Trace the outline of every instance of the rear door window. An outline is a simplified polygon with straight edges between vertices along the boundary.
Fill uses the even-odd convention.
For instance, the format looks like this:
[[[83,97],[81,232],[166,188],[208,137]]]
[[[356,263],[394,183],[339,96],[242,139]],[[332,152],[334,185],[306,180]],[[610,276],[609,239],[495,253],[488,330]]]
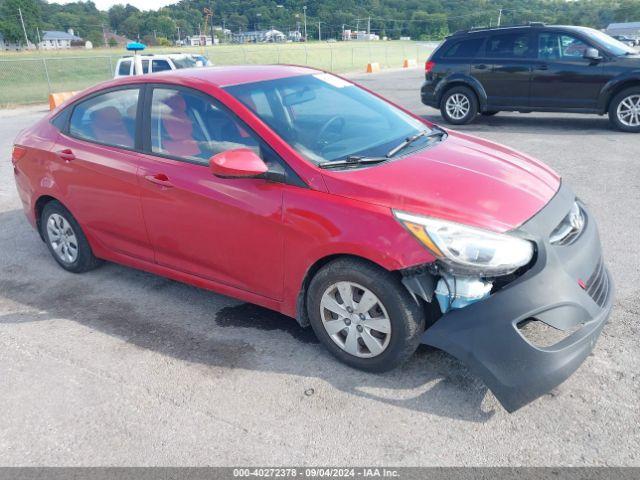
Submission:
[[[529,32],[516,32],[512,33],[505,33],[493,35],[489,38],[486,48],[486,56],[491,58],[512,59],[524,59],[532,57],[531,38]]]
[[[474,58],[478,53],[484,42],[484,38],[475,38],[456,42],[444,52],[443,58],[451,59],[464,58]]]
[[[134,148],[135,144],[136,124],[136,118],[139,92],[138,88],[113,91],[94,96],[87,100],[78,103],[74,108],[70,119],[69,132],[72,136],[82,139],[108,145],[127,148]]]

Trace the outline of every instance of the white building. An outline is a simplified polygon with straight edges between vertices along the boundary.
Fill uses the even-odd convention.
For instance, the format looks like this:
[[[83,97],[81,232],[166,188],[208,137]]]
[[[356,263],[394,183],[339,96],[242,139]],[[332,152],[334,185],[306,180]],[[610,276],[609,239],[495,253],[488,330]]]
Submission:
[[[194,47],[205,46],[210,46],[214,44],[210,35],[205,36],[203,35],[195,35],[193,36],[188,36],[182,41],[185,45]],[[218,39],[215,37],[215,43],[218,44]]]
[[[381,38],[377,34],[369,33],[365,31],[357,31],[345,29],[342,33],[342,39],[345,41],[355,40],[360,41],[371,41],[378,40]]]
[[[42,38],[39,44],[38,43],[39,48],[47,50],[52,49],[67,49],[71,48],[73,42],[82,42],[81,38],[74,35],[73,29],[69,29],[68,32],[56,31],[42,31]]]
[[[237,43],[253,43],[276,42],[284,42],[287,38],[284,33],[278,30],[272,29],[270,30],[248,31],[233,34],[233,41]]]

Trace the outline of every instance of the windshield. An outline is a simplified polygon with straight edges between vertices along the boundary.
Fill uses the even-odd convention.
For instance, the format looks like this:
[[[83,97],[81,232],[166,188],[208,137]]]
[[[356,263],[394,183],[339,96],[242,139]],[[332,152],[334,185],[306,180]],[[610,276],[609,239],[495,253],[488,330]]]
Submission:
[[[320,73],[311,75],[297,76],[267,81],[230,86],[225,89],[237,98],[280,136],[307,159],[317,164],[353,156],[370,157],[384,155],[407,138],[429,129],[426,125],[379,98],[344,80],[326,73]],[[401,153],[407,153],[423,147],[431,140],[420,137]]]
[[[617,40],[605,33],[594,29],[582,27],[580,29],[582,33],[586,35],[591,39],[600,44],[613,54],[619,56],[630,54],[637,54],[637,51],[625,44]]]
[[[197,67],[196,59],[188,56],[182,57],[172,57],[171,59],[175,65],[176,69],[193,68]]]

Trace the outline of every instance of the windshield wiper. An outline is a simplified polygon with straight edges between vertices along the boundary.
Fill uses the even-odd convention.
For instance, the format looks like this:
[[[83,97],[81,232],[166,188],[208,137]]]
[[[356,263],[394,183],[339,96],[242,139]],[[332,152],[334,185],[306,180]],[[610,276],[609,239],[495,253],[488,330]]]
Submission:
[[[418,133],[412,136],[408,137],[401,143],[389,151],[386,155],[387,158],[393,157],[395,155],[399,152],[413,143],[417,140],[424,137],[428,138],[438,136],[442,136],[447,133],[443,130],[435,128],[431,130],[425,130]]]
[[[318,164],[319,168],[328,169],[363,164],[371,164],[380,163],[388,160],[402,150],[420,138],[428,138],[447,135],[445,131],[439,128],[434,126],[432,130],[425,130],[407,138],[400,144],[388,152],[385,156],[377,157],[371,157],[352,155],[343,158],[345,159],[328,161]]]
[[[340,160],[336,160],[323,162],[317,165],[321,168],[326,169],[349,166],[354,165],[367,164],[371,164],[380,163],[388,160],[388,157],[367,157],[361,156],[351,155]]]

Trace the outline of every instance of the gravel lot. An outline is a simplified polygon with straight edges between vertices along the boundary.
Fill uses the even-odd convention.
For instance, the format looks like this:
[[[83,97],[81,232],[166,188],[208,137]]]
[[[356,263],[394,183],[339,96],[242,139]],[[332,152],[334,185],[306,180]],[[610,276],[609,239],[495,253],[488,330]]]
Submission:
[[[424,347],[404,368],[384,375],[365,374],[341,365],[324,352],[311,331],[299,328],[295,321],[266,310],[112,263],[80,277],[60,270],[24,217],[15,190],[9,157],[12,141],[18,131],[44,114],[42,108],[0,111],[0,238],[0,442],[0,465],[235,465],[240,464],[405,465],[640,465],[640,348],[638,340],[640,317],[640,250],[637,245],[640,229],[640,136],[610,131],[606,117],[541,114],[499,114],[460,129],[509,145],[537,157],[553,166],[589,205],[599,221],[605,254],[617,286],[616,307],[593,353],[567,383],[513,414],[507,414],[483,385],[452,357]],[[418,91],[422,75],[419,69],[356,76],[363,84],[438,122],[438,113],[421,105]]]

